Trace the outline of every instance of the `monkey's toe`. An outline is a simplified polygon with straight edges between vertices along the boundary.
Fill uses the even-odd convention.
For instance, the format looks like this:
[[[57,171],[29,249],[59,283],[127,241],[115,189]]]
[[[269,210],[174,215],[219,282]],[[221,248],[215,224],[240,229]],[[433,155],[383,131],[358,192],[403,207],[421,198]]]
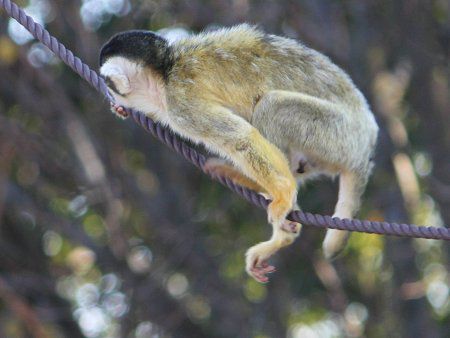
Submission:
[[[253,278],[259,282],[264,283],[268,283],[269,279],[266,275],[270,273],[272,273],[276,271],[275,267],[270,265],[265,261],[258,266],[255,266],[251,268],[249,272]]]

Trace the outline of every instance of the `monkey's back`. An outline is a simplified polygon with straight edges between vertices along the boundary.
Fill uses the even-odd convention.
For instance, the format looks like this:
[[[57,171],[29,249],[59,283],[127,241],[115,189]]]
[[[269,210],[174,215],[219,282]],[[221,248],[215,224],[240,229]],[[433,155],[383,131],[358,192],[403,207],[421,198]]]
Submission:
[[[169,80],[177,82],[177,96],[186,94],[198,96],[207,100],[212,100],[231,108],[248,120],[256,101],[269,90],[285,90],[303,93],[344,106],[351,112],[370,112],[364,98],[346,73],[330,61],[327,57],[295,40],[266,34],[248,25],[244,24],[228,29],[222,29],[197,35],[181,40],[173,45],[175,63]]]

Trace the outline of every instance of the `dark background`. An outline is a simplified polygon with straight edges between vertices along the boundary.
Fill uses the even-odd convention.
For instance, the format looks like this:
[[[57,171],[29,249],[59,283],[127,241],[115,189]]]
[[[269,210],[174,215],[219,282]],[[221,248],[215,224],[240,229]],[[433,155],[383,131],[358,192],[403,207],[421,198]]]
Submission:
[[[354,233],[343,255],[330,264],[322,259],[320,248],[324,232],[307,227],[296,243],[275,258],[278,271],[267,285],[258,284],[245,275],[243,254],[248,247],[270,236],[265,214],[210,179],[156,141],[132,121],[123,122],[111,115],[107,101],[44,48],[28,38],[0,9],[0,337],[306,337],[449,337],[450,327],[449,272],[450,247],[447,242],[402,239]],[[329,56],[350,74],[369,100],[381,128],[374,172],[358,217],[439,226],[450,225],[449,3],[444,0],[257,1],[253,0],[199,1],[129,1],[125,0],[81,1],[32,0],[16,2],[96,70],[99,48],[113,33],[132,28],[157,30],[177,27],[193,31],[245,22],[257,24],[268,32],[296,38]],[[337,191],[336,183],[324,180],[307,185],[298,196],[303,210],[325,214],[332,213]]]

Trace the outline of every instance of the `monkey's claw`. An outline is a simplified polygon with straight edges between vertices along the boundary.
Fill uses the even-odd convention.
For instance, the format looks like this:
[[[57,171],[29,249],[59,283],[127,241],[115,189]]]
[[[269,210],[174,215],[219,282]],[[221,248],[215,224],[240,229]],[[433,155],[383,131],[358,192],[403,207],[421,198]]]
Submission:
[[[111,104],[111,109],[115,114],[124,119],[129,117],[129,114],[125,111],[123,107],[117,104]]]

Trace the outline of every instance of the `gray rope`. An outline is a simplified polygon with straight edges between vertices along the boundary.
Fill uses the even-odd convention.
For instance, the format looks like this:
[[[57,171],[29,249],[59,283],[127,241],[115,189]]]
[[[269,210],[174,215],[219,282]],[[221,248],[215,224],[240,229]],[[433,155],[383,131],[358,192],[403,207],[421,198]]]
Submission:
[[[297,211],[293,211],[288,215],[288,219],[304,224],[320,228],[328,228],[351,231],[419,238],[450,240],[450,229],[443,227],[429,227],[413,225],[352,219],[342,219]],[[206,158],[188,145],[169,130],[156,123],[142,113],[132,110],[126,109],[136,122],[155,137],[199,168],[205,173],[229,188],[255,205],[265,209],[270,202],[256,192],[236,184],[228,178],[218,175],[213,175],[205,169]],[[26,28],[32,35],[46,46],[78,74],[112,102],[112,98],[109,94],[104,80],[94,71],[77,57],[39,24],[30,17],[14,3],[9,0],[0,0],[1,5],[9,15]]]

